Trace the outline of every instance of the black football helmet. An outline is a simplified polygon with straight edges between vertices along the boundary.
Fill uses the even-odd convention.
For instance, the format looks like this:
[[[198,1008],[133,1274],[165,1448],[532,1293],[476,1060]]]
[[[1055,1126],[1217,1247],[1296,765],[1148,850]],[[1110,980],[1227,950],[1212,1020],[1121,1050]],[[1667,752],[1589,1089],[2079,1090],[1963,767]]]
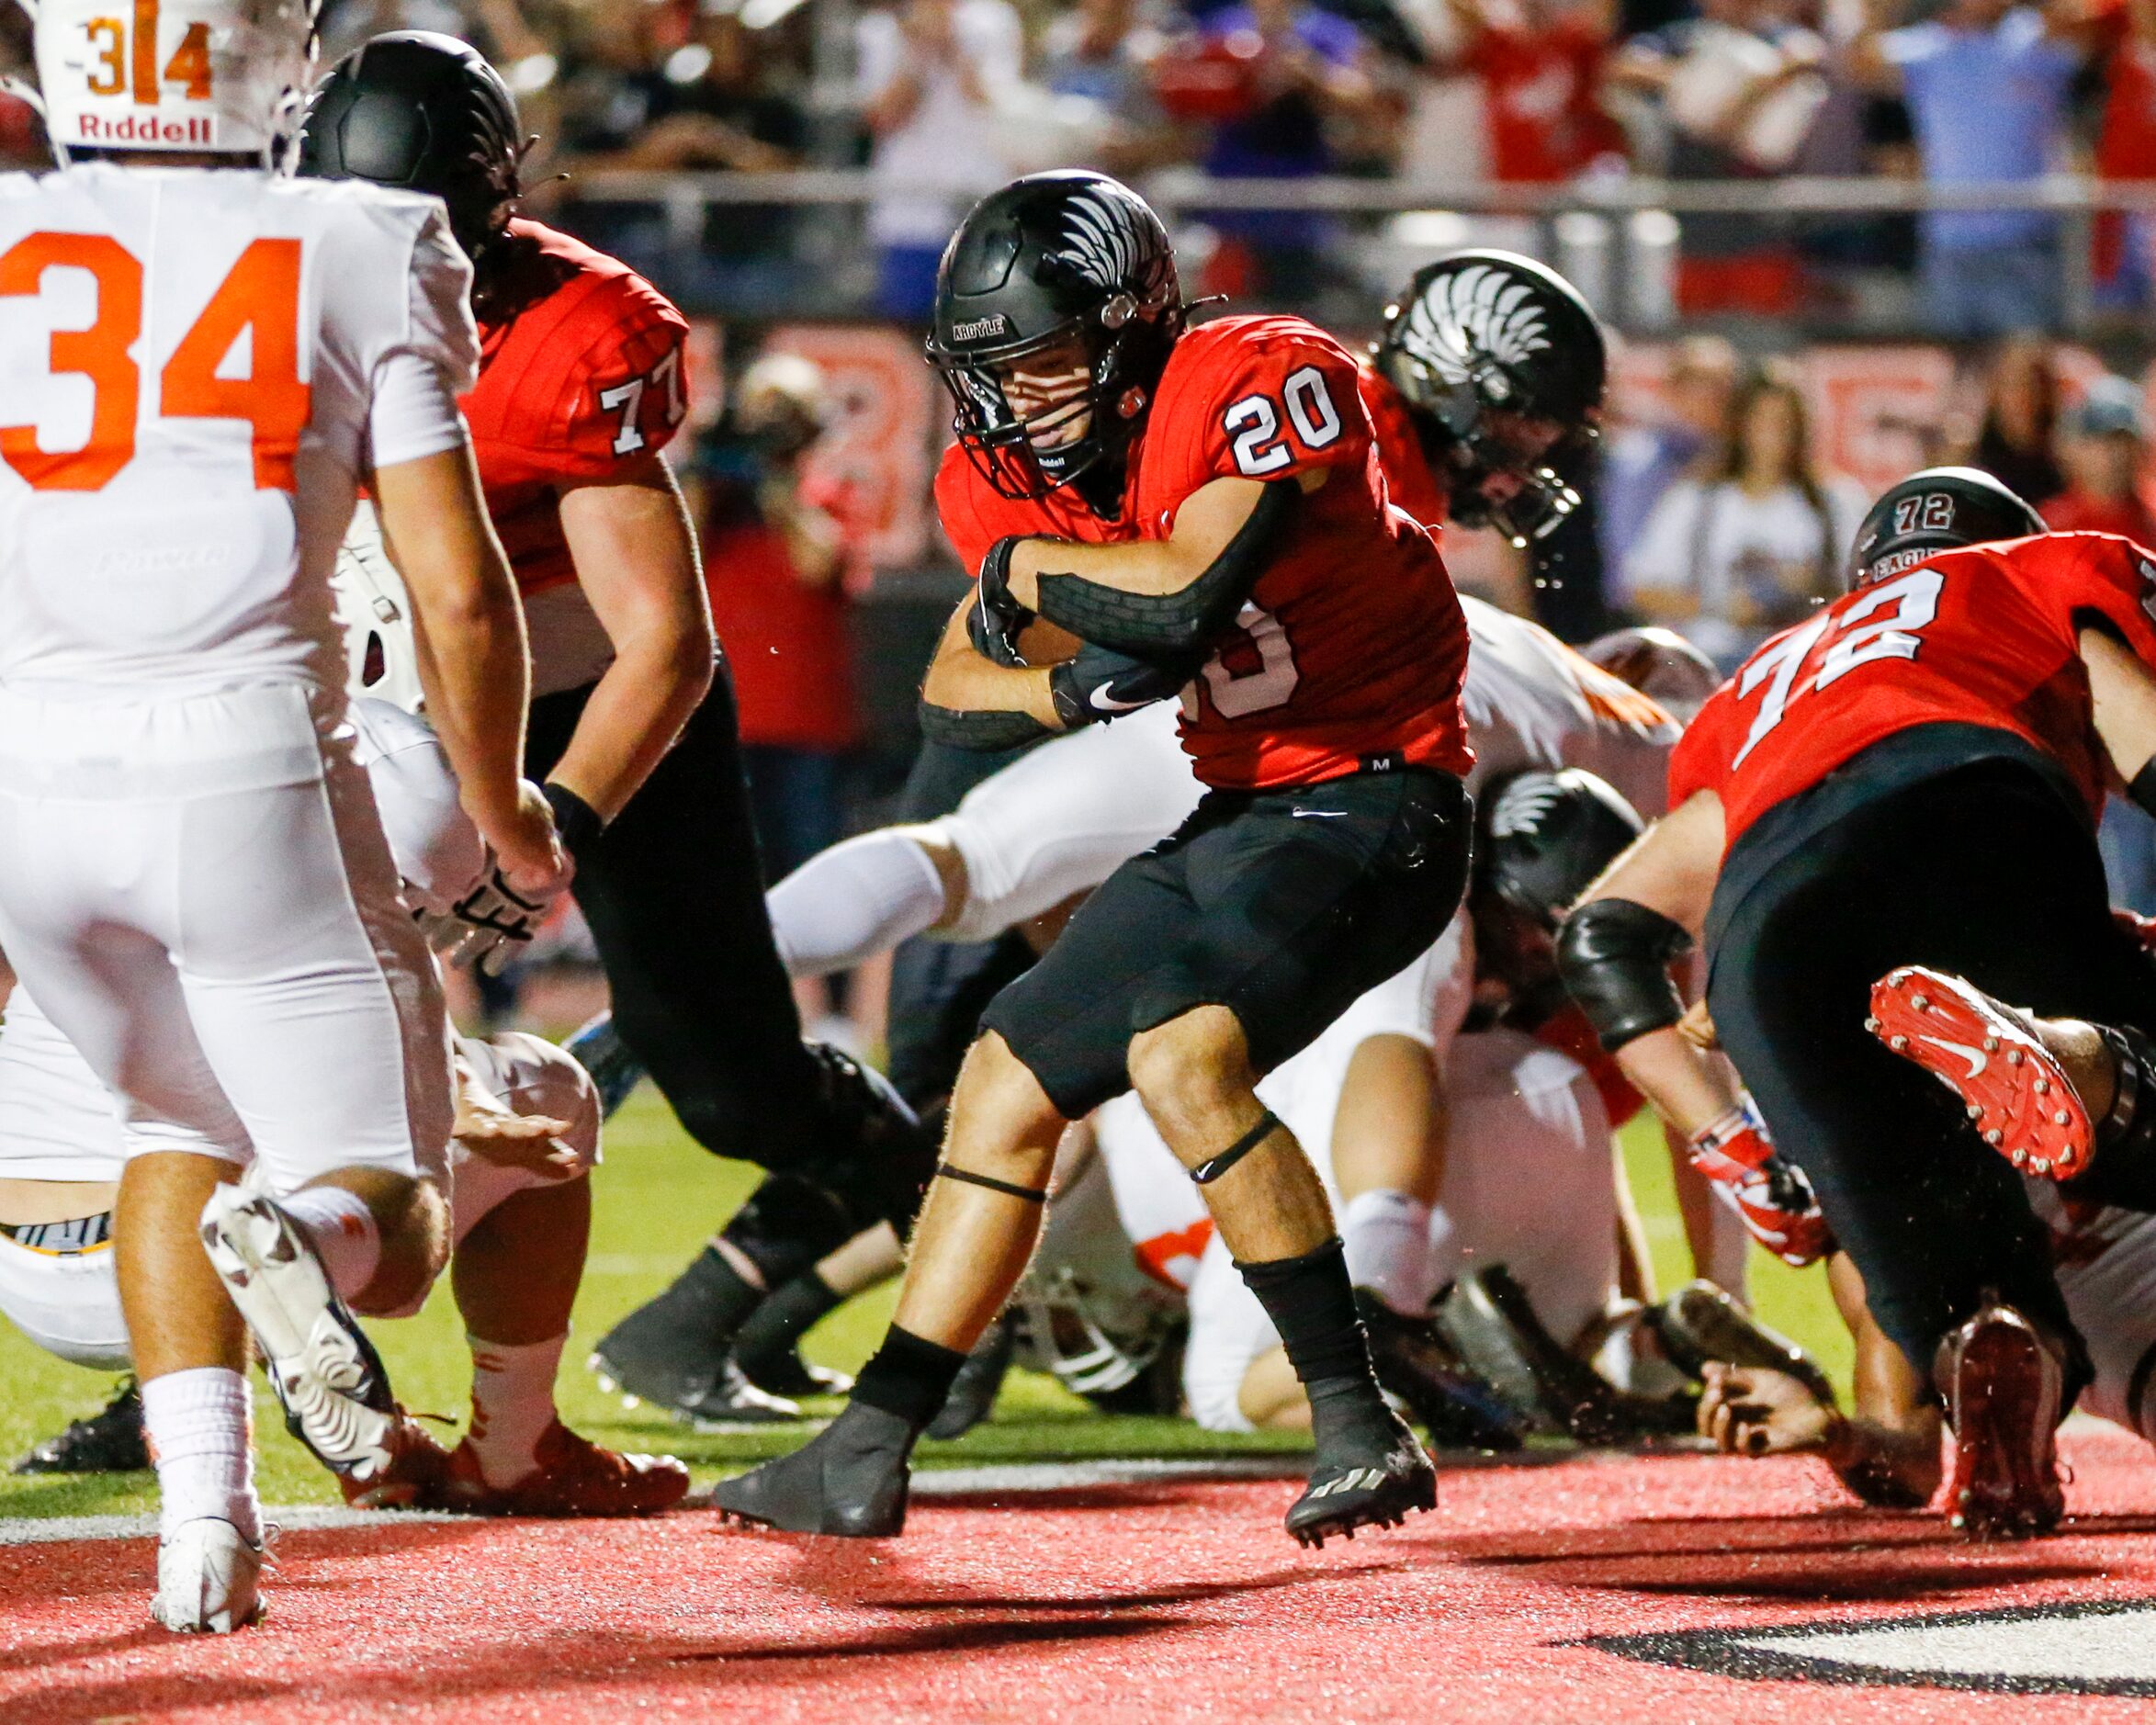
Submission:
[[[513,93],[478,51],[451,36],[427,31],[399,31],[374,37],[338,62],[318,85],[302,129],[298,170],[301,175],[331,178],[355,177],[437,196],[446,204],[455,238],[474,261],[499,233],[519,192],[518,169],[526,146]]]
[[[955,437],[996,491],[1013,500],[1036,500],[1083,479],[1089,502],[1111,511],[1118,499],[1122,459],[1141,425],[1170,350],[1188,322],[1171,243],[1160,219],[1138,195],[1111,177],[1089,171],[1057,171],[1022,177],[979,202],[957,230],[941,261],[927,355],[954,398]],[[1011,364],[1075,340],[1092,379],[1086,393],[1021,418],[1005,395],[1002,378]],[[1050,444],[1044,436],[1084,415],[1083,434]]]
[[[1553,933],[1568,908],[1645,829],[1641,817],[1622,795],[1600,777],[1577,768],[1553,772],[1531,770],[1509,776],[1483,799],[1485,810],[1476,870],[1480,885],[1543,930]]]
[[[1852,591],[1901,572],[1941,550],[2044,534],[2049,527],[2034,508],[1992,475],[1970,467],[1940,467],[1922,470],[1896,483],[1879,498],[1859,525],[1846,569]]]
[[[1563,277],[1531,258],[1491,248],[1456,253],[1418,271],[1405,293],[1386,309],[1384,332],[1374,352],[1377,369],[1401,393],[1416,421],[1433,468],[1448,486],[1451,516],[1467,526],[1494,526],[1520,547],[1546,536],[1581,504],[1581,497],[1553,465],[1594,438],[1606,380],[1607,355],[1601,328],[1585,300]],[[1562,430],[1557,442],[1544,448],[1517,443],[1522,419],[1554,422]],[[1496,473],[1509,474],[1520,483],[1517,493],[1500,503],[1484,495],[1484,481]]]

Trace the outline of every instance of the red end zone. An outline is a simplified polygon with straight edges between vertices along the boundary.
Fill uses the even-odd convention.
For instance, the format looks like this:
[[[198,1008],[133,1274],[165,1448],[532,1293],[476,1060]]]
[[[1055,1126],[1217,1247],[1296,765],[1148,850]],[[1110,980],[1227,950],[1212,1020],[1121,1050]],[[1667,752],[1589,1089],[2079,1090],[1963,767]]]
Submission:
[[[397,1523],[288,1534],[279,1545],[270,1623],[236,1638],[179,1640],[146,1625],[154,1550],[145,1539],[0,1548],[0,1717],[14,1724],[118,1718],[581,1721],[629,1718],[1121,1719],[1395,1719],[1431,1722],[1760,1720],[2142,1718],[2156,1684],[2156,1475],[2147,1447],[2116,1434],[2076,1432],[2067,1439],[2073,1522],[2063,1536],[2024,1546],[1967,1547],[1933,1518],[1838,1511],[1812,1462],[1744,1463],[1691,1456],[1578,1460],[1449,1472],[1435,1516],[1306,1558],[1280,1531],[1290,1484],[1180,1481],[919,1504],[904,1540],[857,1545],[722,1531],[705,1511],[643,1524]]]

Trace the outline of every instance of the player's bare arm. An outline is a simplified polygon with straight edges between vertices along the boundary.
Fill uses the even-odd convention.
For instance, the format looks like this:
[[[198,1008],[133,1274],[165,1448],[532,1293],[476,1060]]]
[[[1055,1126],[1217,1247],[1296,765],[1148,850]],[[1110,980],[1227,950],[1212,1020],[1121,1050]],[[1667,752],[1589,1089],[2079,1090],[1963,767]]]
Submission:
[[[511,884],[544,891],[556,887],[567,868],[545,799],[520,775],[530,678],[522,614],[505,558],[487,516],[469,445],[378,469],[373,482],[383,529],[412,597],[431,716],[456,772],[465,806],[499,857]]]
[[[970,592],[949,618],[923,682],[921,698],[929,706],[963,714],[1007,713],[1024,716],[1044,730],[1061,727],[1051,698],[1048,663],[1067,655],[1069,637],[1050,626],[1036,624],[1023,637],[1022,650],[1032,662],[1023,666],[1001,666],[980,653],[971,644],[966,621],[976,602]]]
[[[2113,634],[2093,627],[2080,631],[2080,652],[2089,678],[2095,728],[2122,782],[2130,785],[2156,756],[2156,672]]]
[[[584,592],[615,649],[615,660],[597,683],[565,754],[548,776],[611,821],[656,766],[708,690],[714,672],[714,636],[692,526],[673,476],[660,455],[652,451],[604,481],[570,486],[559,493],[560,521]]]

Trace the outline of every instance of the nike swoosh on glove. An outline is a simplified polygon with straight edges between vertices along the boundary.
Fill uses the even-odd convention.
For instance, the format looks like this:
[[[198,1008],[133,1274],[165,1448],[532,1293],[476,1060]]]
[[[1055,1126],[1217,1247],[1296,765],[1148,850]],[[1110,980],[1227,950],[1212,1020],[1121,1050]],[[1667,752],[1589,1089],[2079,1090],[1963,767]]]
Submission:
[[[1180,693],[1195,671],[1187,660],[1166,664],[1145,660],[1088,643],[1069,660],[1052,668],[1049,689],[1059,718],[1066,731],[1096,722],[1105,723]]]
[[[996,664],[1020,669],[1027,664],[1019,649],[1019,638],[1036,614],[1015,602],[1009,591],[1009,569],[1011,553],[1022,539],[1014,536],[998,540],[983,558],[974,603],[967,614],[968,638],[976,649]]]
[[[1828,1254],[1835,1245],[1808,1179],[1800,1168],[1780,1156],[1747,1100],[1692,1135],[1688,1144],[1689,1160],[1758,1242],[1793,1267],[1804,1268]]]

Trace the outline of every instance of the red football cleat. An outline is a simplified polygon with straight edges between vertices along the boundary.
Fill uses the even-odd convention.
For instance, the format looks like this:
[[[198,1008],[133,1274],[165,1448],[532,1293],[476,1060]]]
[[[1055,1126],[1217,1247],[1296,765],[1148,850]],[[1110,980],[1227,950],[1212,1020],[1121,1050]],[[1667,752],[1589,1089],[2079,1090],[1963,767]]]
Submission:
[[[439,1508],[442,1491],[449,1476],[450,1455],[412,1416],[400,1408],[388,1438],[391,1458],[386,1466],[364,1482],[344,1475],[336,1476],[348,1506],[389,1510]]]
[[[689,1471],[677,1458],[613,1452],[571,1431],[557,1419],[539,1438],[536,1469],[509,1488],[489,1486],[468,1438],[447,1459],[447,1477],[440,1506],[476,1515],[545,1517],[607,1517],[646,1515],[663,1511],[680,1502],[690,1487]]]
[[[1962,1099],[1972,1124],[1984,1140],[2022,1171],[2065,1181],[2085,1171],[2094,1152],[2094,1130],[2089,1115],[2059,1062],[2049,1053],[2024,1017],[1961,979],[1919,966],[1899,967],[1873,986],[1868,1028],[1886,1047],[1930,1072]]]
[[[2023,1538],[2049,1532],[2064,1515],[2055,1444],[2062,1392],[2062,1372],[2057,1359],[2028,1320],[2010,1306],[1989,1304],[1941,1342],[1934,1370],[1956,1438],[1956,1458],[1947,1504],[1950,1525],[1978,1539]]]

